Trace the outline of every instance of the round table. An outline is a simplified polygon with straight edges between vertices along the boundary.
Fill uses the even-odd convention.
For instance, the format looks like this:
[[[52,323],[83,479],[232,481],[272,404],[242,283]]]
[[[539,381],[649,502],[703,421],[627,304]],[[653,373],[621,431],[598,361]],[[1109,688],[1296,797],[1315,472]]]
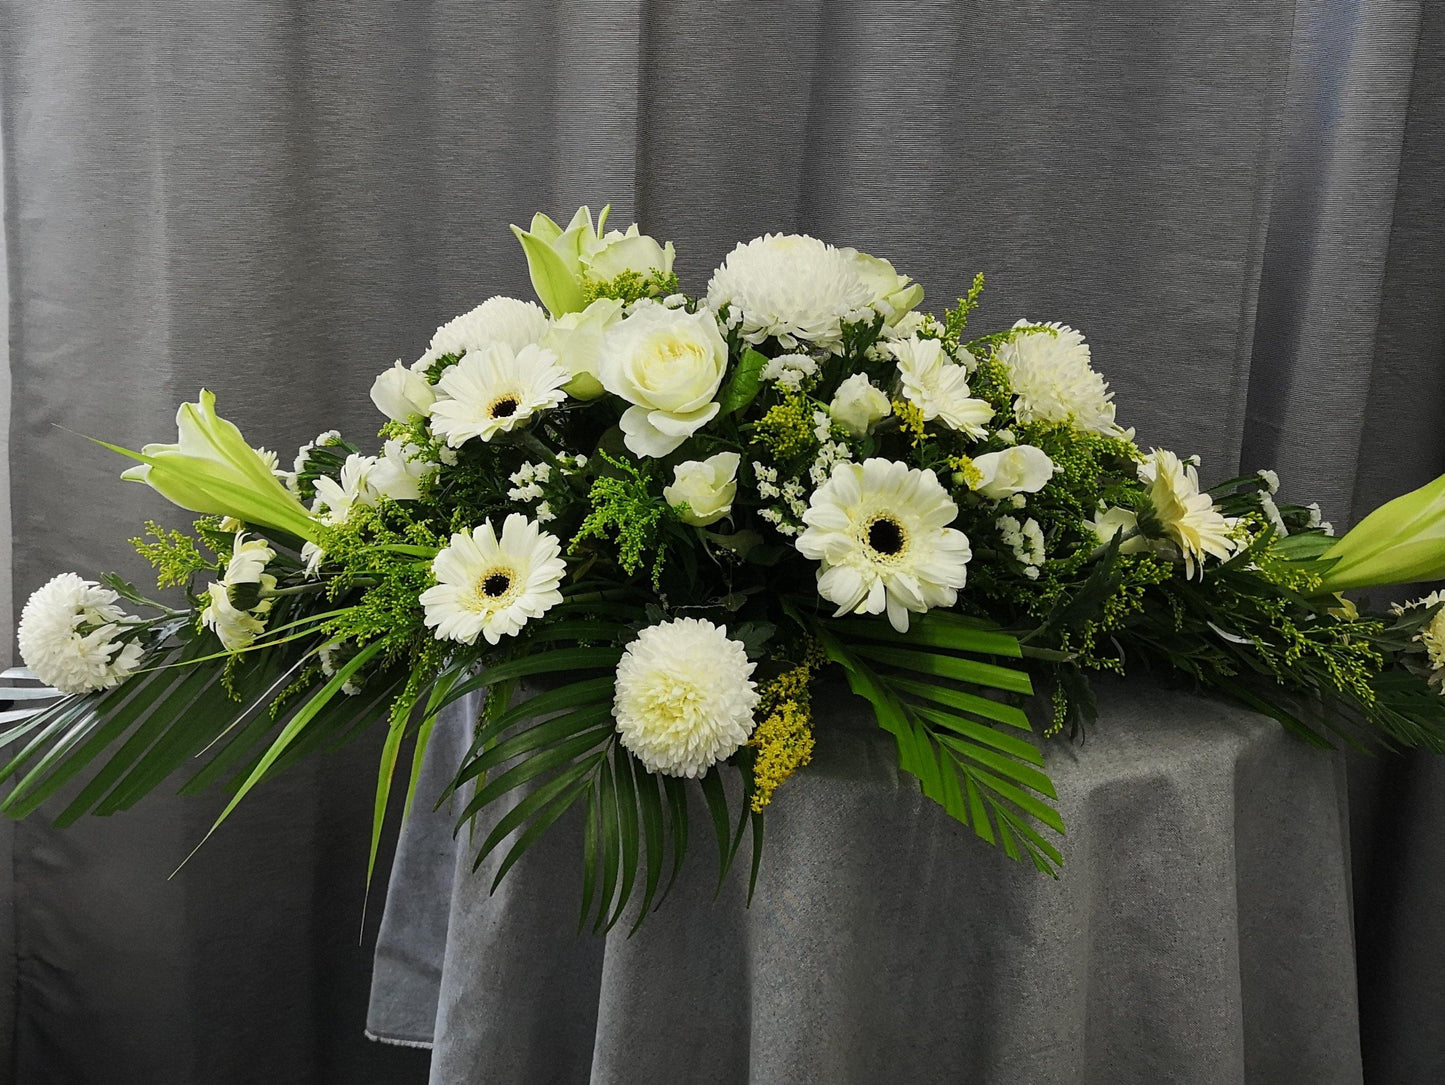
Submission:
[[[455,769],[468,742],[474,704],[465,704],[436,730],[416,811],[401,835],[376,956],[368,1031],[375,1039],[432,1047],[432,1082],[471,1083],[953,1083],[1329,1083],[1361,1081],[1342,760],[1293,739],[1271,720],[1216,700],[1141,681],[1099,683],[1099,719],[1082,744],[1050,741],[1046,754],[1068,830],[1063,875],[1054,881],[986,846],[921,795],[897,767],[891,738],[873,724],[867,705],[841,692],[822,698],[814,763],[780,789],[769,812],[764,860],[754,903],[745,908],[746,857],[716,898],[716,851],[699,803],[688,861],[670,898],[631,939],[623,922],[606,938],[575,934],[581,888],[580,823],[559,823],[488,896],[496,854],[473,875],[467,834],[454,838],[452,809],[431,813],[424,797]]]

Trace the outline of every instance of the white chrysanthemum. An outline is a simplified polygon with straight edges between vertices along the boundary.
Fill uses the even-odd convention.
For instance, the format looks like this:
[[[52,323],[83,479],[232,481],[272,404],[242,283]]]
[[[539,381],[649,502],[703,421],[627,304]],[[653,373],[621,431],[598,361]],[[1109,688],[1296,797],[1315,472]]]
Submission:
[[[137,669],[144,653],[139,644],[116,639],[130,620],[117,603],[117,593],[72,573],[62,573],[34,592],[24,606],[16,638],[24,661],[42,682],[65,693],[81,693],[115,687]]]
[[[502,636],[515,635],[529,620],[539,617],[563,598],[558,589],[566,569],[558,539],[519,513],[509,514],[504,522],[500,539],[489,521],[474,530],[453,534],[450,544],[438,553],[432,567],[438,583],[421,594],[426,626],[434,629],[436,639],[449,639],[472,645],[479,635],[495,646]]]
[[[552,352],[529,344],[516,353],[506,344],[494,344],[480,351],[469,354],[443,374],[436,388],[446,396],[432,406],[430,424],[432,431],[454,449],[477,436],[485,442],[528,421],[534,414],[562,403],[567,397],[562,387],[572,378]]]
[[[1023,333],[998,348],[998,358],[1009,370],[1010,383],[1015,395],[1015,411],[1020,421],[1069,422],[1079,429],[1106,435],[1119,435],[1112,395],[1104,378],[1092,368],[1090,350],[1081,332],[1053,321],[1043,326],[1054,331]],[[1033,325],[1029,320],[1019,320],[1014,328]]]
[[[1236,542],[1233,536],[1237,522],[1219,512],[1208,495],[1200,492],[1195,466],[1183,463],[1172,451],[1155,449],[1138,470],[1140,480],[1148,484],[1153,512],[1169,539],[1180,551],[1186,567],[1186,575],[1192,577],[1197,567],[1202,574],[1203,559],[1208,555],[1224,561],[1234,552]]]
[[[457,317],[438,328],[426,352],[413,364],[412,369],[419,372],[425,370],[441,357],[448,354],[462,356],[469,352],[479,351],[495,343],[506,345],[515,353],[520,353],[524,347],[539,343],[551,326],[546,311],[535,303],[503,296],[493,296],[472,310]]]
[[[622,744],[652,772],[694,779],[705,774],[711,765],[731,755],[747,740],[753,728],[753,713],[760,698],[751,677],[755,664],[748,660],[742,643],[728,638],[726,629],[701,619],[680,618],[643,629],[628,647],[617,667],[613,713]]]
[[[730,326],[740,327],[743,340],[754,344],[774,336],[785,348],[794,349],[801,341],[830,352],[840,347],[843,321],[861,318],[876,297],[856,262],[843,251],[807,235],[770,234],[736,246],[713,275],[708,287],[707,304],[716,312],[728,305]]]
[[[935,420],[976,440],[986,435],[985,425],[994,415],[993,407],[984,400],[971,397],[967,369],[948,359],[941,340],[911,338],[887,343],[887,349],[897,361],[903,394],[907,400],[919,409],[925,422]]]
[[[931,470],[912,469],[903,463],[873,457],[862,464],[838,463],[826,483],[814,492],[802,519],[807,528],[794,543],[803,556],[819,561],[818,590],[823,597],[839,605],[836,613],[879,613],[886,610],[894,629],[907,631],[910,612],[921,613],[938,606],[952,606],[964,584],[971,551],[966,535],[950,526],[959,511]]]

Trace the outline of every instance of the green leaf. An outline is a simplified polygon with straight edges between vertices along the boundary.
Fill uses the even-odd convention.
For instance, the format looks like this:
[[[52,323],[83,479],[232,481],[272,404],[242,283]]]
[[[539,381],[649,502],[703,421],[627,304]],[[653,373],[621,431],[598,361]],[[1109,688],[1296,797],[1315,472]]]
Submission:
[[[956,732],[972,741],[992,747],[1009,756],[1040,767],[1044,764],[1043,754],[1033,743],[951,712],[944,712],[922,705],[913,707],[913,711],[929,722]]]
[[[507,873],[530,847],[568,810],[573,806],[579,796],[590,793],[590,783],[583,778],[560,790],[557,797],[544,805],[528,827],[517,839],[499,866],[491,886],[491,892],[495,891]]]
[[[492,746],[463,764],[452,785],[453,791],[469,780],[481,775],[521,754],[547,746],[583,731],[592,729],[611,720],[611,704],[589,706],[563,715],[551,717],[533,727],[523,730]]]
[[[947,655],[937,652],[918,651],[868,644],[854,645],[855,654],[871,660],[932,676],[1029,695],[1033,693],[1029,675],[1020,670]]]
[[[761,374],[770,359],[754,349],[745,348],[719,398],[719,417],[726,417],[747,407],[759,393],[761,386]]]
[[[701,786],[713,826],[719,853],[719,868],[718,891],[720,892],[726,877],[732,855],[730,823],[725,787],[717,767],[713,765],[701,779]]]
[[[597,870],[600,856],[598,823],[600,816],[597,797],[596,784],[587,788],[587,802],[585,814],[583,847],[584,857],[583,891],[577,933],[581,933],[591,912],[593,900],[597,885]]]
[[[481,674],[454,687],[443,702],[444,707],[468,693],[514,679],[549,673],[605,669],[613,669],[622,657],[623,649],[611,647],[595,648],[570,648],[528,655],[489,668]]]
[[[957,710],[971,713],[1028,732],[1032,732],[1032,726],[1025,712],[1018,707],[945,685],[906,678],[900,675],[890,676],[890,683],[894,688]]]
[[[760,869],[763,852],[764,830],[764,814],[759,811],[753,811],[750,818],[752,825],[752,855],[747,897],[747,907],[751,905],[754,896]]]
[[[639,829],[636,790],[632,769],[628,763],[632,760],[631,755],[617,742],[613,747],[614,763],[614,779],[617,801],[620,848],[621,877],[614,910],[604,930],[611,930],[621,917],[631,896],[637,872],[639,855]]]
[[[914,617],[907,633],[900,633],[882,619],[847,618],[835,620],[833,624],[850,639],[879,641],[917,647],[930,647],[988,655],[999,655],[1020,658],[1022,654],[1018,638],[996,629],[982,628],[976,622],[935,610],[921,617]]]
[[[629,937],[637,932],[651,909],[659,885],[664,855],[664,817],[659,777],[647,771],[636,758],[630,758],[642,824],[646,866],[644,893],[637,918],[629,932]]]
[[[327,683],[287,724],[255,769],[232,797],[203,838],[197,849],[215,832],[240,802],[261,779],[269,768],[316,715],[353,675],[382,650],[384,642],[377,640],[367,645],[343,665]]]
[[[539,786],[524,797],[501,817],[486,838],[473,861],[473,870],[478,869],[487,856],[508,836],[532,816],[566,793],[569,788],[576,784],[604,758],[606,754],[600,753],[571,765],[556,776]]]
[[[604,756],[600,761],[597,779],[597,797],[600,810],[600,832],[602,848],[602,883],[598,903],[597,919],[593,926],[593,933],[600,933],[611,908],[617,884],[619,851],[616,793],[610,763]]]
[[[545,751],[522,760],[486,783],[469,801],[462,815],[462,820],[467,820],[497,798],[543,773],[565,765],[612,738],[616,732],[609,724],[580,733]]]
[[[683,781],[676,777],[666,776],[661,780],[671,814],[671,836],[673,860],[669,876],[658,899],[659,906],[670,892],[682,868],[687,848],[689,812],[687,791]]]

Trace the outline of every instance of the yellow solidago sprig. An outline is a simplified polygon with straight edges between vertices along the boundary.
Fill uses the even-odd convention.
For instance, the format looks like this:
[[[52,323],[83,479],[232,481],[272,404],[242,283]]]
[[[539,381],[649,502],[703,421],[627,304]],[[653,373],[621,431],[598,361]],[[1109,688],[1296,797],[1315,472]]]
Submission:
[[[754,812],[761,812],[771,801],[774,791],[800,768],[809,763],[814,746],[811,709],[811,679],[824,658],[815,645],[810,644],[803,662],[787,670],[761,687],[759,704],[755,714],[758,723],[748,744],[756,750],[750,806]]]

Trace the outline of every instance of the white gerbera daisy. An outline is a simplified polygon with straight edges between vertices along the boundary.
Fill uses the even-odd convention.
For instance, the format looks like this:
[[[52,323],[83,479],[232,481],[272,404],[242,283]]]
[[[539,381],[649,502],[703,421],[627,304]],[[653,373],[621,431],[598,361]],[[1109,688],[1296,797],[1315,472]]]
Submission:
[[[503,296],[495,296],[438,328],[427,350],[412,366],[413,371],[422,372],[445,354],[460,356],[483,349],[495,343],[505,344],[515,353],[520,353],[525,346],[539,343],[550,327],[547,312],[535,303]]]
[[[912,338],[887,343],[886,348],[897,361],[903,394],[908,401],[920,409],[924,421],[937,421],[976,440],[986,435],[985,426],[995,412],[986,401],[970,397],[967,368],[948,359],[941,340]]]
[[[728,638],[726,629],[701,619],[680,618],[643,629],[628,647],[617,667],[613,714],[622,743],[651,772],[694,779],[705,774],[711,765],[731,755],[750,737],[759,694],[751,677],[755,664],[748,660],[742,643]]]
[[[807,235],[770,234],[736,246],[713,275],[708,287],[707,303],[715,312],[729,306],[729,326],[740,327],[743,340],[755,344],[773,336],[790,351],[803,341],[823,350],[835,351],[841,345],[842,323],[862,317],[875,299],[873,290],[853,259],[843,251]]]
[[[1207,554],[1223,561],[1232,554],[1236,544],[1233,535],[1237,521],[1220,513],[1208,495],[1200,492],[1195,466],[1183,463],[1172,451],[1155,449],[1138,470],[1140,480],[1148,484],[1154,514],[1171,542],[1175,544],[1183,558],[1187,576],[1192,577],[1197,567],[1202,575],[1203,560]]]
[[[502,636],[515,635],[529,620],[539,617],[563,598],[558,589],[566,569],[558,539],[518,512],[505,519],[499,539],[489,521],[474,530],[456,533],[434,559],[432,569],[439,583],[420,594],[427,627],[434,628],[436,640],[449,639],[472,645],[479,635],[495,646]]]
[[[803,556],[819,561],[818,590],[823,597],[839,605],[836,614],[886,612],[895,629],[906,632],[909,612],[922,613],[936,606],[952,606],[964,584],[971,551],[966,535],[948,526],[956,518],[958,509],[932,471],[913,469],[902,463],[873,457],[862,464],[838,463],[826,483],[814,492],[802,519],[807,528],[794,543]]]
[[[122,642],[117,638],[131,620],[117,604],[117,593],[72,573],[62,573],[34,592],[23,609],[16,638],[24,661],[42,682],[65,693],[81,693],[115,687],[140,665],[144,650],[134,641]]]
[[[1070,327],[1055,322],[1043,325],[1053,331],[1023,333],[998,348],[998,359],[1009,369],[1010,383],[1015,395],[1015,411],[1020,421],[1068,422],[1081,430],[1112,436],[1120,433],[1115,421],[1115,408],[1105,379],[1091,367],[1090,349],[1081,333]],[[1032,322],[1020,319],[1013,327],[1031,326]]]
[[[256,608],[248,610],[236,605],[232,600],[228,586],[219,582],[211,582],[202,597],[206,602],[200,614],[201,625],[215,632],[225,651],[234,652],[249,647],[265,628],[264,616],[271,608],[272,600],[268,598],[261,601]],[[268,577],[273,583],[275,577]]]
[[[346,458],[337,480],[326,476],[318,476],[314,483],[316,495],[312,509],[327,525],[338,525],[346,522],[354,506],[373,507],[380,496],[370,483],[370,477],[377,464],[377,458],[353,453]]]
[[[431,408],[431,430],[455,449],[476,436],[487,441],[528,421],[535,413],[561,404],[567,397],[563,387],[572,377],[553,352],[530,344],[516,351],[506,344],[498,343],[469,354],[443,374],[436,388],[448,398],[439,399]]]

